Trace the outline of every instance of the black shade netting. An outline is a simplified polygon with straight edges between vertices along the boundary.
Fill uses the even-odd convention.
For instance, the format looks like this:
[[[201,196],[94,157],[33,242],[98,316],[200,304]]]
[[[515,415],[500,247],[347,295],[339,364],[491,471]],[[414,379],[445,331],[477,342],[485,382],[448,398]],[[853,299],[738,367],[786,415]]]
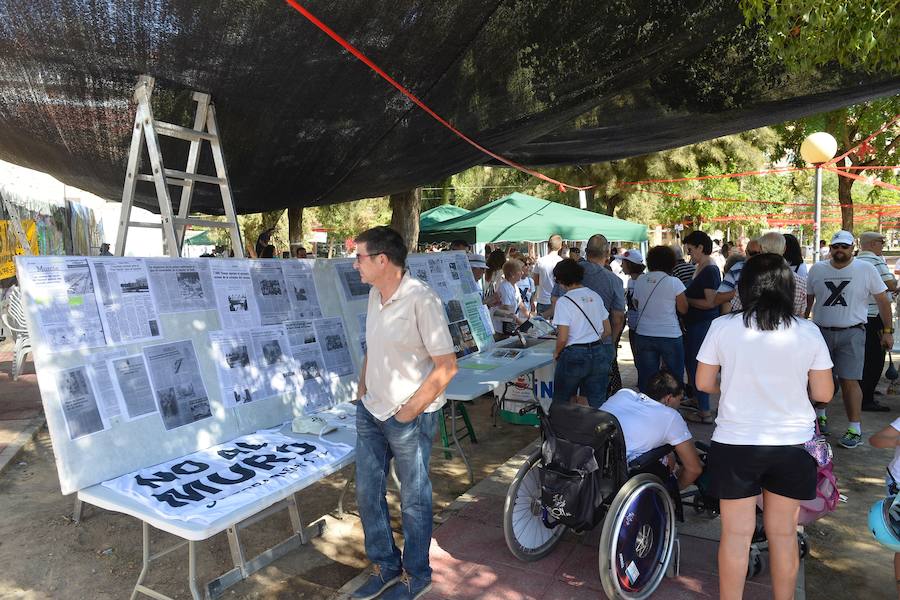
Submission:
[[[238,212],[325,204],[404,191],[488,161],[486,156],[448,131],[291,8],[276,0],[144,0],[140,2],[72,0],[0,0],[0,159],[47,172],[67,183],[111,199],[120,199],[134,115],[131,96],[139,74],[157,77],[153,106],[156,118],[188,126],[193,121],[192,89],[212,93]],[[564,0],[370,0],[310,1],[305,6],[458,128],[492,150],[532,165],[577,164],[637,155],[899,92],[897,73],[868,78],[829,69],[820,76],[791,77],[769,57],[761,32],[746,26],[732,1],[593,2]],[[193,208],[214,214],[222,212],[217,189],[198,183]],[[187,142],[163,139],[166,167],[183,170],[187,155]],[[151,183],[138,183],[139,204],[153,210],[157,203]],[[201,156],[201,173],[215,172],[208,148]]]

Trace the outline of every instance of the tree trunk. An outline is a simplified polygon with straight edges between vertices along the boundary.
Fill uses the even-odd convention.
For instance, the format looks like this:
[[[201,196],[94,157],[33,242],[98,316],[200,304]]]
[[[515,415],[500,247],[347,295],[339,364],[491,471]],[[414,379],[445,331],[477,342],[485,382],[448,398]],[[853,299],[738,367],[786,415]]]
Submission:
[[[442,205],[451,204],[452,186],[452,177],[448,177],[442,182],[441,203]]]
[[[410,252],[414,252],[417,246],[419,231],[419,221],[421,201],[421,188],[416,188],[410,191],[391,195],[389,201],[392,212],[392,216],[390,226],[401,235],[406,242],[407,247]]]
[[[846,230],[853,233],[854,229],[854,213],[851,190],[855,180],[847,177],[838,176],[838,197],[841,208],[842,229]]]
[[[606,205],[605,214],[609,216],[614,216],[614,212],[617,207],[625,198],[620,194],[615,194],[606,198]]]
[[[303,230],[302,226],[303,212],[303,207],[290,207],[288,210],[288,227],[290,251],[292,258],[296,253],[296,249],[303,245]]]

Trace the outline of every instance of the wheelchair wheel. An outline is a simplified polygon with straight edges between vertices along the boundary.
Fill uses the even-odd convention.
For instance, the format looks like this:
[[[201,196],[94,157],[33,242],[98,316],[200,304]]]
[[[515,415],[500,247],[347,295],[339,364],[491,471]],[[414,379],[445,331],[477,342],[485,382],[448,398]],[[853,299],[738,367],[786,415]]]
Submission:
[[[539,448],[526,461],[519,470],[512,482],[507,493],[504,508],[504,534],[507,545],[512,554],[521,561],[530,562],[543,558],[550,552],[566,531],[566,527],[561,524],[549,529],[544,523],[544,512],[541,502],[541,489],[538,468],[541,456]]]
[[[656,590],[665,574],[671,559],[676,536],[675,523],[675,507],[668,490],[656,476],[649,474],[640,474],[628,480],[612,501],[604,521],[599,545],[599,563],[600,577],[606,595],[611,599],[618,598],[640,600],[648,597]]]

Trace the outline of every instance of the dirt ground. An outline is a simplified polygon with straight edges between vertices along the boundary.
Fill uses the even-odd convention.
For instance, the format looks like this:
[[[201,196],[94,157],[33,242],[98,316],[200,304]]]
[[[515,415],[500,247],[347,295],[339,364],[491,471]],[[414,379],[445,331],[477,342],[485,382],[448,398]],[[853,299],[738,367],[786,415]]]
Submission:
[[[0,478],[0,599],[42,600],[47,599],[83,600],[127,599],[141,570],[141,528],[137,518],[85,506],[83,522],[76,525],[71,518],[75,496],[61,496],[49,436],[43,429]],[[225,598],[325,600],[367,566],[352,488],[344,507],[350,511],[340,520],[331,516],[352,467],[348,468],[299,493],[301,516],[308,523],[328,514],[325,534],[308,546],[292,552],[230,590]],[[478,482],[537,437],[537,430],[531,426],[512,425],[499,421],[497,428],[491,426],[489,398],[482,398],[468,408],[479,444],[464,444]],[[439,512],[470,487],[463,462],[456,457],[449,461],[436,448],[431,462],[435,513]],[[186,548],[161,559],[152,565],[147,584],[175,598],[188,598]],[[290,533],[290,522],[285,511],[248,528],[243,534],[248,558],[281,540]],[[201,544],[198,563],[199,580],[206,582],[233,566],[224,532]],[[176,539],[156,530],[152,538],[153,551],[161,550]],[[399,497],[391,493],[392,514],[399,515]]]
[[[73,496],[61,497],[49,437],[44,429],[0,478],[0,599],[127,599],[141,567],[141,532],[138,520],[131,517],[87,507],[81,524],[72,523]],[[835,468],[841,492],[848,497],[836,513],[808,527],[812,555],[806,562],[807,599],[895,598],[891,554],[875,542],[866,529],[867,510],[883,493],[883,480],[890,453],[864,445],[852,451],[835,447]],[[341,520],[328,515],[326,533],[310,545],[290,553],[230,590],[225,598],[325,600],[366,566],[361,531],[351,491],[346,505],[350,512]],[[535,428],[501,423],[493,429],[489,416],[490,402],[484,397],[469,407],[480,443],[467,448],[478,482],[536,437]],[[436,450],[432,462],[436,514],[469,488],[464,466],[458,457],[448,461]],[[333,512],[349,471],[345,470],[300,493],[302,516],[306,523]],[[176,598],[189,598],[186,586],[186,550],[178,550],[153,565],[147,583]],[[291,529],[286,514],[278,514],[250,527],[244,534],[250,556],[282,539]],[[224,533],[201,544],[198,567],[200,581],[208,581],[232,566]],[[900,412],[900,396],[893,393],[880,398],[893,409],[891,413],[864,413],[863,426],[867,434],[890,423]],[[636,379],[626,342],[620,357],[625,385],[633,385]],[[846,425],[839,397],[830,411],[833,432]],[[175,538],[156,531],[152,539],[156,551]],[[710,436],[711,426],[691,425],[698,439]],[[397,494],[390,494],[393,515],[399,513]]]

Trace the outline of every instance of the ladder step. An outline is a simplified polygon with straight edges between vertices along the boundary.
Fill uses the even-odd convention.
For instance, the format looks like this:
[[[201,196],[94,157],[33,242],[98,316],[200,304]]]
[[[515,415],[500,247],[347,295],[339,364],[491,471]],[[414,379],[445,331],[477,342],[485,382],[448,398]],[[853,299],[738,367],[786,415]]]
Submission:
[[[127,225],[131,227],[135,227],[152,228],[161,229],[162,227],[161,223],[141,222],[130,221]]]
[[[204,140],[213,141],[217,139],[217,136],[208,132],[203,132],[162,121],[154,121],[157,134],[189,141],[197,141]]]
[[[203,227],[222,228],[227,229],[235,226],[234,222],[228,221],[217,221],[194,218],[189,217],[185,218],[173,217],[173,223],[178,226],[184,226],[189,225]]]
[[[164,169],[166,177],[166,183],[170,185],[180,185],[182,186],[189,185],[191,181],[195,181],[217,185],[222,185],[226,183],[225,179],[212,176],[188,173],[171,169]],[[136,180],[143,181],[154,182],[153,176],[148,174],[137,174]]]

